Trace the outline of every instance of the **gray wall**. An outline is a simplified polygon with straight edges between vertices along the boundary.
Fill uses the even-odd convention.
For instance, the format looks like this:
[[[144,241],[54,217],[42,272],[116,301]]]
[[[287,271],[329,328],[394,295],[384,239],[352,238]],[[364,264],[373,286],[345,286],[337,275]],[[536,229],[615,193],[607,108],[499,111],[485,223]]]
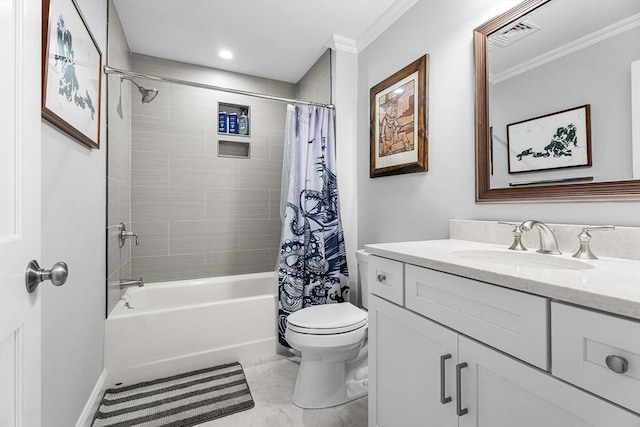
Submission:
[[[282,159],[286,104],[202,89],[152,82],[161,92],[151,104],[141,105],[137,92],[132,94],[131,210],[132,230],[138,233],[141,245],[132,247],[131,274],[151,282],[268,271],[275,269],[281,231],[279,212]],[[132,67],[134,71],[291,98],[294,94],[294,84],[228,72],[141,55],[132,54]],[[251,106],[250,137],[217,135],[217,101]],[[251,143],[251,159],[224,158],[216,156],[218,138],[233,141],[247,141]]]
[[[328,104],[332,103],[331,96],[331,50],[327,49],[324,53],[296,84],[296,99],[321,103]]]
[[[111,311],[121,296],[121,292],[118,286],[120,279],[131,278],[131,240],[127,240],[122,249],[119,245],[117,234],[119,222],[125,223],[127,230],[131,229],[130,199],[131,191],[130,181],[131,171],[130,165],[131,155],[131,83],[125,80],[121,83],[118,75],[112,74],[107,77],[108,89],[107,118],[109,144],[108,149],[107,182],[107,314]],[[116,9],[110,0],[109,5],[108,44],[108,64],[113,67],[126,70],[130,69],[130,57],[131,53]]]
[[[41,286],[42,300],[42,427],[74,426],[103,370],[103,342],[104,334],[106,258],[105,224],[106,220],[106,153],[107,149],[105,116],[106,84],[103,78],[101,104],[101,146],[99,150],[89,149],[43,121],[42,130],[42,266],[48,268],[58,261],[65,261],[69,267],[69,276],[65,286],[55,287],[48,284]],[[106,55],[107,0],[79,0],[78,4],[102,52],[104,64]]]
[[[583,203],[475,204],[474,122],[474,74],[472,29],[515,5],[519,1],[483,0],[471,1],[453,0],[436,0],[419,2],[358,56],[358,247],[368,243],[444,238],[448,237],[448,219],[521,220],[532,218],[553,223],[612,223],[617,225],[640,226],[640,202]],[[370,179],[368,174],[369,160],[369,88],[424,54],[429,54],[429,172]]]

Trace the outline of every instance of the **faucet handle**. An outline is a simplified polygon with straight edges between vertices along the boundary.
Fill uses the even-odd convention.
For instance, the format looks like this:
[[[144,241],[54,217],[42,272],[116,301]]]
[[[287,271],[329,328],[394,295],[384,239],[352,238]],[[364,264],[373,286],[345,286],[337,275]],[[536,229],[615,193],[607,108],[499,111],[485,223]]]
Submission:
[[[523,244],[521,240],[522,234],[522,229],[521,224],[519,224],[508,222],[499,221],[498,224],[514,226],[512,231],[514,239],[513,244],[507,249],[511,250],[522,251],[526,251],[527,249]]]
[[[137,234],[137,233],[129,231],[126,230],[126,228],[125,224],[121,222],[118,227],[118,234],[117,234],[120,248],[121,247],[123,247],[125,243],[125,239],[130,238],[135,238],[135,242],[136,246],[139,245],[139,238]]]
[[[604,231],[615,230],[615,225],[607,225],[605,226],[589,226],[582,229],[580,234],[577,236],[580,242],[580,246],[577,252],[572,257],[587,259],[598,259],[598,257],[591,252],[589,243],[592,236],[588,231]]]

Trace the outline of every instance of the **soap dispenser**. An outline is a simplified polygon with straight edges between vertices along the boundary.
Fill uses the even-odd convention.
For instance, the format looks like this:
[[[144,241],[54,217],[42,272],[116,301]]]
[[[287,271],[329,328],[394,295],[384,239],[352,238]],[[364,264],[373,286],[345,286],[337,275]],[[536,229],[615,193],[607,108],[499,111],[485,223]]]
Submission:
[[[249,121],[246,110],[243,110],[241,114],[238,118],[238,126],[239,134],[243,135],[247,135],[248,133],[249,125]]]

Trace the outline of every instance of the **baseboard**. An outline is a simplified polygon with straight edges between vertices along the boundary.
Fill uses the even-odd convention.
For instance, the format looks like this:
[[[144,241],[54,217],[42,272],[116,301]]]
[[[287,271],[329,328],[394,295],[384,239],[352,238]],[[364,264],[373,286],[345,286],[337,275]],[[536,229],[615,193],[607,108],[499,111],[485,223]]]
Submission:
[[[95,413],[97,410],[104,394],[107,375],[107,372],[103,370],[94,387],[76,424],[76,427],[90,427],[92,421]]]

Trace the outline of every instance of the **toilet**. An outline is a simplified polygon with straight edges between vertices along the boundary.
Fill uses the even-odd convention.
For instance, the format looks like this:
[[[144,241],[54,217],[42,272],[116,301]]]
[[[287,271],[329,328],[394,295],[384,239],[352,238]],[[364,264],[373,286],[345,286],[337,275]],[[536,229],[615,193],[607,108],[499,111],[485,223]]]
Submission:
[[[315,409],[336,406],[367,395],[368,377],[367,312],[349,302],[311,306],[288,315],[285,338],[292,348],[301,352],[301,360],[292,400],[295,405],[307,409]],[[366,272],[368,254],[363,251],[357,251],[360,279],[359,294],[365,296],[367,291]],[[362,298],[364,308],[366,309],[366,298]]]

